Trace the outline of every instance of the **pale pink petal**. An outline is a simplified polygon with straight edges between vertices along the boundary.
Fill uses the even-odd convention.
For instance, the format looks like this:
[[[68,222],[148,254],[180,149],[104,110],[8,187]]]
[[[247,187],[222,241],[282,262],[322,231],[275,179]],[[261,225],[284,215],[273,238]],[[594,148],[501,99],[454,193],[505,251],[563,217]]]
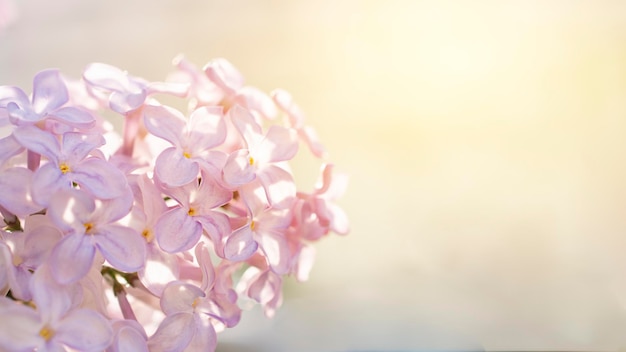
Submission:
[[[285,112],[288,116],[292,127],[298,129],[303,126],[304,120],[304,115],[300,108],[293,100],[292,95],[288,92],[282,89],[275,89],[271,94],[272,98],[278,107]]]
[[[230,235],[232,231],[230,224],[229,217],[225,214],[215,211],[213,211],[204,215],[195,217],[195,220],[199,222],[204,230],[204,232],[208,234],[215,247],[215,252],[219,257],[224,257],[223,247],[223,243],[222,239]]]
[[[0,108],[5,108],[11,102],[15,103],[19,108],[23,109],[30,108],[31,106],[30,100],[27,94],[23,90],[18,87],[12,86],[0,86]]]
[[[348,217],[344,210],[340,207],[327,201],[317,199],[316,201],[318,214],[322,219],[326,220],[329,224],[330,230],[338,234],[343,235],[347,234],[350,230]]]
[[[54,339],[72,348],[83,351],[102,351],[112,342],[113,336],[113,332],[109,323],[103,316],[96,312],[88,309],[78,309],[72,311],[60,321],[56,327]]]
[[[69,98],[67,89],[58,70],[54,69],[42,71],[35,76],[33,84],[33,92],[32,105],[35,111],[39,114],[44,114],[54,110],[60,107],[67,102]]]
[[[71,176],[72,180],[78,184],[83,189],[100,199],[110,199],[122,196],[127,190],[127,182],[124,174],[116,168],[104,160],[97,158],[90,158],[83,161],[72,169]]]
[[[83,79],[89,84],[106,90],[115,91],[126,91],[128,87],[128,77],[125,71],[111,65],[100,63],[92,63],[86,67],[83,73]]]
[[[31,125],[40,121],[44,118],[32,110],[30,106],[24,108],[20,107],[14,102],[9,102],[6,107],[6,112],[8,115],[10,122],[15,125]]]
[[[75,107],[65,107],[49,113],[47,116],[48,118],[67,124],[67,125],[81,129],[89,129],[95,126],[96,122],[95,117],[90,113],[85,110],[80,109]]]
[[[251,155],[248,150],[243,149],[234,152],[229,155],[227,160],[223,169],[223,177],[225,182],[230,185],[235,186],[243,185],[248,183],[255,179],[256,175],[255,173],[256,169],[250,162]]]
[[[251,257],[256,251],[258,247],[258,243],[254,240],[252,231],[248,225],[246,225],[233,232],[227,239],[224,249],[225,258],[232,261],[242,261]]]
[[[215,271],[211,260],[210,253],[202,241],[196,246],[195,251],[196,259],[200,268],[202,272],[202,283],[200,288],[203,292],[211,289],[214,283],[215,279]]]
[[[194,323],[196,329],[193,337],[190,343],[185,350],[187,352],[211,352],[215,351],[217,344],[217,335],[213,326],[208,318],[209,317],[203,317],[195,313],[194,317],[195,325]]]
[[[143,109],[144,123],[147,130],[152,134],[158,137],[166,140],[176,146],[181,146],[182,134],[186,123],[185,118],[182,113],[175,109],[166,106],[158,105],[146,105]]]
[[[298,257],[298,260],[296,264],[296,279],[301,282],[307,281],[315,259],[315,247],[307,244],[304,244],[300,250]]]
[[[232,191],[226,189],[219,185],[212,175],[204,171],[201,173],[202,179],[196,194],[191,201],[199,209],[202,214],[209,210],[227,203],[232,199]]]
[[[233,94],[244,85],[244,77],[230,62],[222,58],[215,58],[205,65],[204,70],[208,78],[214,83],[224,90],[228,94]]]
[[[58,161],[58,157],[61,152],[61,147],[59,141],[52,134],[32,125],[28,125],[24,126],[21,126],[15,129],[13,133],[14,138],[24,147],[32,151],[42,155],[53,161]]]
[[[53,249],[49,258],[51,266],[55,268],[52,273],[56,281],[62,284],[69,284],[77,281],[88,273],[93,261],[95,254],[95,247],[90,243],[91,239],[87,236],[80,234],[74,234],[65,236]]]
[[[282,282],[281,278],[277,274],[273,272],[268,270],[263,272],[253,281],[248,289],[248,296],[258,302],[264,305],[271,301],[274,297],[282,288]]]
[[[247,109],[236,103],[228,112],[228,115],[236,128],[245,140],[247,147],[251,148],[259,143],[264,138],[261,126],[256,121],[251,112]]]
[[[159,297],[162,295],[163,288],[170,282],[179,279],[179,269],[177,257],[166,253],[157,248],[156,243],[152,243],[147,246],[147,253],[145,267],[138,272],[141,281],[147,289],[155,295]]]
[[[200,107],[192,112],[187,129],[187,138],[186,143],[188,147],[196,151],[202,151],[219,145],[223,143],[226,137],[226,127],[223,114],[222,107]]]
[[[257,112],[267,119],[272,119],[276,117],[277,112],[276,106],[270,97],[264,92],[257,88],[249,86],[247,86],[240,89],[237,93],[235,100],[241,103],[249,109]]]
[[[50,223],[45,223],[25,231],[24,236],[24,250],[22,254],[24,258],[23,264],[30,267],[37,267],[42,263],[49,253],[50,251],[62,237],[61,231]],[[29,219],[41,217],[45,219],[45,215],[32,215]]]
[[[280,209],[290,208],[293,204],[297,189],[293,177],[290,173],[279,167],[273,165],[269,165],[264,168],[262,173],[257,174],[266,193],[268,200],[273,207]]]
[[[115,268],[127,272],[134,272],[142,268],[145,262],[146,254],[145,242],[139,233],[128,227],[114,224],[99,228],[99,234],[93,235],[96,245],[106,260]]]
[[[155,174],[159,181],[170,187],[178,187],[189,183],[197,178],[200,168],[197,162],[184,156],[182,151],[174,147],[171,147],[164,150],[157,158],[155,162]]]
[[[308,126],[304,126],[302,129],[298,130],[299,135],[305,142],[311,151],[316,157],[321,158],[327,158],[327,152],[325,148],[321,143],[315,131],[312,127]]]
[[[194,285],[180,281],[174,281],[167,285],[164,289],[160,300],[161,308],[166,315],[170,315],[182,312],[186,312],[191,313],[193,310],[194,301],[198,298],[202,298],[205,294],[201,289]]]
[[[127,91],[118,92],[116,91],[112,92],[109,98],[109,102],[110,108],[114,111],[124,115],[140,107],[146,100],[147,96],[147,92],[140,87],[134,87]]]
[[[92,214],[96,209],[94,200],[84,192],[76,190],[67,190],[57,193],[52,199],[47,214],[51,220],[61,231],[66,232],[75,231],[83,234],[85,230],[83,224],[91,219]]]
[[[129,186],[127,187],[127,191],[117,198],[102,200],[101,204],[91,218],[94,221],[105,224],[114,222],[121,219],[129,213],[133,206],[133,196]]]
[[[3,350],[10,351],[25,351],[32,350],[43,343],[43,339],[38,336],[39,332],[43,325],[40,321],[37,313],[32,308],[16,303],[14,304],[5,306],[0,309],[0,316],[6,317],[0,320],[0,346]]]
[[[184,97],[188,94],[190,87],[190,83],[160,82],[152,82],[148,84],[147,89],[148,94],[159,93],[171,95],[179,97]]]
[[[272,232],[265,232],[254,237],[255,238],[266,257],[269,265],[274,272],[280,275],[286,274],[289,270],[289,262],[290,262],[288,245],[286,239],[283,234]]]
[[[190,249],[196,245],[202,234],[202,226],[190,216],[187,214],[187,210],[180,208],[175,208],[163,214],[155,226],[155,234],[158,244],[165,252],[174,253]]]
[[[149,338],[148,342],[149,350],[152,352],[162,352],[183,351],[189,344],[195,332],[194,319],[193,314],[187,313],[176,313],[178,314],[169,315],[162,321],[154,335]]]
[[[20,217],[24,217],[40,210],[41,206],[35,204],[32,198],[32,194],[31,189],[33,174],[30,170],[20,167],[13,167],[0,172],[0,201],[0,205],[14,214]]]
[[[255,151],[255,155],[263,162],[277,162],[291,160],[296,154],[298,150],[298,143],[296,130],[275,125],[271,126],[262,142],[258,146],[258,150]]]

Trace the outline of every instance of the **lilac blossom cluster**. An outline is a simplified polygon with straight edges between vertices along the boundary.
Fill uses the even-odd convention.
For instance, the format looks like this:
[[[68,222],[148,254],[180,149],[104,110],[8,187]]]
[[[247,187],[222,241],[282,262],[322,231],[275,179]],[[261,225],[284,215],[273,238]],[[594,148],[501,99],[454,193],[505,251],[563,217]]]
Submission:
[[[313,129],[305,124],[303,114],[286,91],[277,89],[269,95],[244,83],[243,75],[225,59],[214,59],[200,69],[180,55],[174,61],[175,71],[163,82],[150,82],[109,65],[97,63],[87,66],[81,80],[69,80],[53,68],[36,74],[31,95],[15,86],[0,86],[0,209],[5,225],[0,232],[0,349],[15,351],[214,351],[218,332],[239,324],[244,303],[258,302],[269,317],[282,303],[282,282],[287,274],[306,281],[314,259],[313,243],[331,232],[348,233],[347,215],[333,202],[345,191],[346,176],[333,174],[333,165],[324,162],[327,156]],[[320,182],[309,192],[298,191],[288,162],[296,156],[300,143],[321,161]],[[105,117],[123,116],[123,131],[119,135]],[[186,113],[159,102],[167,98],[184,106]]]

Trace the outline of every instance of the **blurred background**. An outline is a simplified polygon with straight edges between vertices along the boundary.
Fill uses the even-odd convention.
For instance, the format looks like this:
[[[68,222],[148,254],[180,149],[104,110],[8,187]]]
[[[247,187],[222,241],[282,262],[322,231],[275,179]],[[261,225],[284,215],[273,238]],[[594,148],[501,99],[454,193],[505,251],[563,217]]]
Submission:
[[[622,1],[512,1],[326,0],[136,1],[17,0],[18,18],[0,34],[0,84],[17,85],[30,92],[33,76],[43,68],[58,67],[66,76],[78,78],[88,62],[106,62],[152,81],[163,80],[172,69],[171,60],[180,52],[200,67],[214,57],[225,57],[239,68],[249,83],[266,91],[280,87],[290,91],[325,144],[338,171],[351,175],[349,190],[339,202],[351,219],[352,231],[347,237],[330,236],[316,246],[318,254],[309,282],[286,281],[284,307],[269,321],[258,308],[245,313],[239,326],[220,335],[218,351],[408,351],[434,349],[455,350],[614,350],[626,348],[626,167],[626,4]],[[296,164],[297,183],[304,189],[311,189],[320,163],[306,156]]]

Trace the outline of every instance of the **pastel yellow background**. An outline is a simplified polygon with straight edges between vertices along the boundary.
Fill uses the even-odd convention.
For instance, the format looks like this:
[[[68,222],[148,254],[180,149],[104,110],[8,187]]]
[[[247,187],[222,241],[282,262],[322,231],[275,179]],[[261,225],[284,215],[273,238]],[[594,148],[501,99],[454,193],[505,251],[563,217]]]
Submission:
[[[350,188],[340,203],[350,216],[353,231],[347,237],[331,236],[317,245],[318,259],[308,283],[300,284],[287,280],[284,306],[273,320],[266,320],[257,308],[244,314],[241,325],[220,335],[219,351],[318,351],[468,349],[614,350],[626,347],[626,138],[626,3],[619,1],[399,1],[350,0],[290,1],[286,0],[184,1],[141,0],[131,1],[18,1],[19,20],[0,36],[0,84],[18,85],[30,91],[34,73],[53,66],[76,78],[88,63],[100,60],[150,80],[162,80],[171,69],[170,60],[180,52],[200,66],[215,57],[226,57],[244,73],[247,83],[268,91],[280,87],[291,91],[330,152],[330,160],[351,177]],[[305,189],[313,184],[319,163],[305,155],[296,162],[297,183]]]

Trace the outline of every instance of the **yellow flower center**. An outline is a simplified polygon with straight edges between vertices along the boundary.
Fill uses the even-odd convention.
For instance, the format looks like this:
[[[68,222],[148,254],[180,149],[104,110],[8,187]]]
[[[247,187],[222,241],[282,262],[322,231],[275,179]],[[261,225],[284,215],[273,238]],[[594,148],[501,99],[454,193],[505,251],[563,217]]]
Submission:
[[[200,303],[200,299],[198,296],[197,299],[196,297],[192,303],[192,307],[194,308],[198,307],[196,306]]]
[[[184,153],[183,151],[183,156],[188,159],[191,158],[191,154],[190,153],[185,151]]]
[[[188,215],[191,216],[195,216],[196,212],[197,211],[193,208],[190,208],[188,211]]]
[[[142,238],[143,236],[148,243],[149,243],[153,240],[154,236],[154,234],[148,229],[144,229],[142,232]]]
[[[65,174],[71,171],[71,170],[70,166],[66,163],[61,163],[59,166],[59,168],[63,175],[64,174]]]
[[[54,331],[50,328],[48,326],[44,326],[39,332],[39,334],[44,340],[49,341],[54,335]]]
[[[248,162],[249,160],[249,163],[250,165],[254,165],[255,161],[255,159],[251,156],[250,155]]]
[[[256,226],[256,223],[253,219],[250,224],[250,228],[253,232]]]
[[[89,234],[94,229],[94,225],[92,223],[88,222],[89,223],[84,223],[85,233]]]

